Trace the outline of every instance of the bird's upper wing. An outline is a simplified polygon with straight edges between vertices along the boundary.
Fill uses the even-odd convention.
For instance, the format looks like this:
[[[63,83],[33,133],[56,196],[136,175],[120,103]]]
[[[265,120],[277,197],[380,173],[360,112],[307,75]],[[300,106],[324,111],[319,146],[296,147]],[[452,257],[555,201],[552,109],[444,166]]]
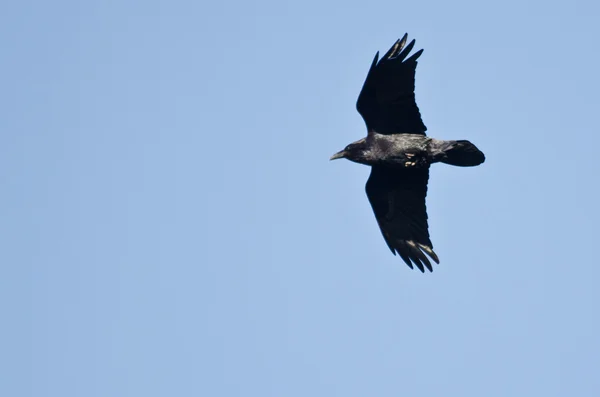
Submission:
[[[368,180],[366,184],[366,193],[373,209],[376,218],[386,243],[394,254],[398,253],[403,260],[413,269],[412,261],[423,273],[425,265],[432,272],[432,266],[425,253],[429,255],[437,264],[439,260],[434,252],[429,236],[425,199],[426,197],[429,172],[428,168],[414,169],[407,170],[377,166],[373,166]]]
[[[415,99],[415,76],[417,60],[424,50],[418,51],[405,60],[415,44],[414,39],[404,48],[407,38],[406,33],[403,38],[397,41],[378,63],[378,52],[375,56],[357,101],[357,109],[365,121],[368,131],[373,131],[383,134],[394,134],[405,133],[425,135],[427,129],[422,120]]]

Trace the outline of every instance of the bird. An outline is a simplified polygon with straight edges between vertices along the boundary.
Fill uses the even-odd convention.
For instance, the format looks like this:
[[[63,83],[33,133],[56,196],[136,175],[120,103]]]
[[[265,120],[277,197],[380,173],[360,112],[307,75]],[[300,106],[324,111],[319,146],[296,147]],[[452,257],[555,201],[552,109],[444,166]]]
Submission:
[[[398,254],[410,268],[414,269],[413,264],[422,272],[433,271],[430,259],[439,264],[439,259],[433,248],[429,233],[426,199],[430,165],[440,163],[462,167],[470,167],[482,164],[485,160],[485,154],[468,140],[439,140],[426,136],[427,128],[423,122],[415,98],[415,78],[417,61],[423,52],[423,48],[408,57],[415,44],[414,39],[406,46],[408,34],[404,34],[379,60],[379,51],[374,57],[356,103],[357,110],[366,124],[367,136],[348,145],[342,150],[331,156],[330,160],[343,158],[372,168],[365,187],[366,193],[384,240],[393,254]]]

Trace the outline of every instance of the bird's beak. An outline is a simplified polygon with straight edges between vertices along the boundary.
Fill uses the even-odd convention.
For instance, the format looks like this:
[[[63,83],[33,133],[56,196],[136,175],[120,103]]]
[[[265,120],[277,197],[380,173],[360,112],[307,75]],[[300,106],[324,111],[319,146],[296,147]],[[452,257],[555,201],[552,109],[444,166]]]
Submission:
[[[343,158],[345,157],[346,153],[343,149],[342,151],[341,151],[337,153],[332,156],[331,155],[330,161],[333,160]]]

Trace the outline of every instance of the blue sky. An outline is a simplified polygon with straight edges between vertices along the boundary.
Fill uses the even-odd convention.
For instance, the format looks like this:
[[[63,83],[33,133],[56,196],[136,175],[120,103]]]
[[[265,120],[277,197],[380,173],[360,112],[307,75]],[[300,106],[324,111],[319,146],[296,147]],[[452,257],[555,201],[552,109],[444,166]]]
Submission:
[[[600,57],[597,50],[600,7],[592,1],[511,1],[491,3],[477,1],[259,2],[126,1],[5,2],[0,7],[0,108],[0,184],[0,311],[4,323],[0,330],[1,396],[405,396],[596,396],[600,390],[599,262],[596,254],[600,168],[597,162]],[[375,51],[384,51],[407,31],[425,51],[417,68],[416,97],[429,134],[439,139],[470,139],[488,155],[484,166],[466,169],[437,165],[432,168],[427,202],[432,240],[441,262],[430,275],[411,270],[386,248],[363,190],[370,169],[346,161],[328,162],[329,156],[365,134],[364,123],[353,106]]]

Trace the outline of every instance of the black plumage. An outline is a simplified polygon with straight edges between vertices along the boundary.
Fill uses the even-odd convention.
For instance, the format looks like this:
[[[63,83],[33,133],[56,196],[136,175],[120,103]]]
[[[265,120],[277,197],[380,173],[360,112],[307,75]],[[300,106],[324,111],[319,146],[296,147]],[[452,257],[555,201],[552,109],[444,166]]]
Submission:
[[[367,137],[350,144],[343,150],[333,155],[331,159],[343,158],[372,167],[370,176],[366,184],[366,193],[384,238],[392,253],[397,254],[412,268],[414,263],[423,273],[425,268],[432,272],[431,260],[440,263],[429,237],[426,199],[430,164],[437,162],[458,166],[475,166],[485,162],[485,156],[476,146],[466,140],[448,141],[434,139],[426,136],[426,129],[415,101],[415,75],[417,60],[424,50],[420,50],[407,58],[415,43],[414,39],[406,46],[407,34],[396,42],[380,61],[376,53],[357,101],[357,109],[365,121],[368,133]]]

